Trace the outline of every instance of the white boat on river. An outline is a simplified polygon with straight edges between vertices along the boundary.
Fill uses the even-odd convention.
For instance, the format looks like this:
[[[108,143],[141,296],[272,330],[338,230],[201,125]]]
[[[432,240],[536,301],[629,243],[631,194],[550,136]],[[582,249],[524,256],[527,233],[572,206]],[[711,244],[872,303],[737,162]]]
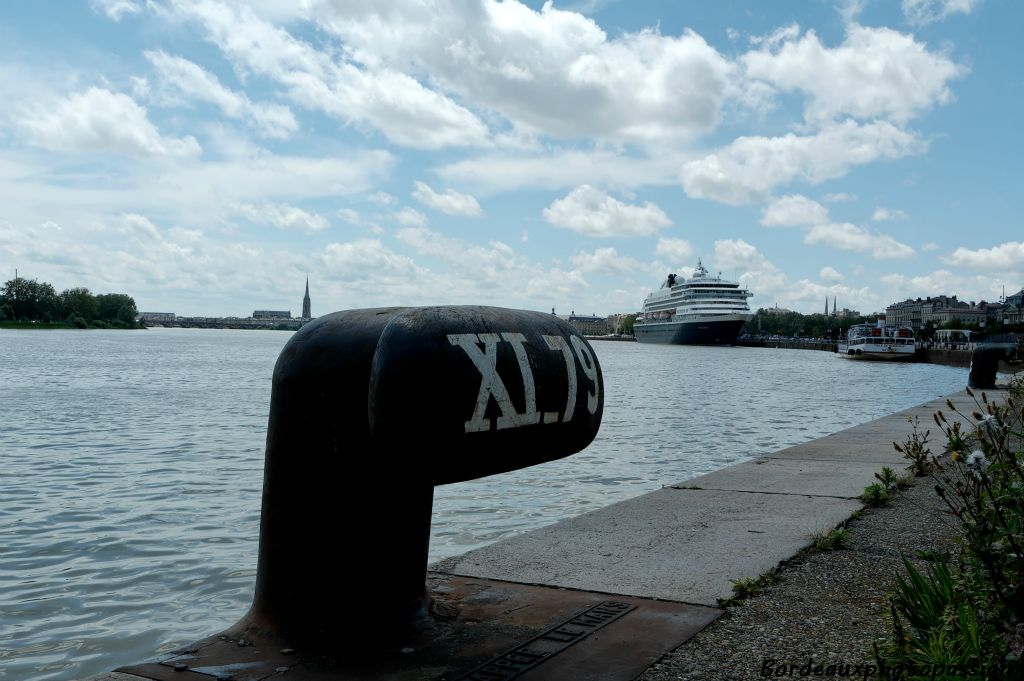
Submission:
[[[852,326],[848,331],[846,339],[838,343],[837,353],[841,356],[853,359],[896,361],[912,360],[915,356],[916,346],[913,329],[909,327],[886,327],[885,315],[880,315],[876,324],[860,324]]]

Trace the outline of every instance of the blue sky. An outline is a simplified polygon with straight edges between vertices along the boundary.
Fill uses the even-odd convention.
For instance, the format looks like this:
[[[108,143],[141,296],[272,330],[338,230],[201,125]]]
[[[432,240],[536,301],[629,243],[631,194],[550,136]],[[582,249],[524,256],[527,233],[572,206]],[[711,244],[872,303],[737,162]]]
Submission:
[[[142,310],[204,315],[247,315],[257,308],[300,310],[304,278],[309,275],[314,313],[386,305],[477,304],[583,313],[633,312],[669,271],[687,274],[698,261],[750,287],[753,306],[821,311],[826,296],[867,314],[903,298],[945,293],[989,302],[1024,287],[1024,233],[1020,221],[1024,52],[1018,45],[1024,5],[1008,0],[923,0],[843,2],[612,2],[542,3],[382,0],[368,4],[320,0],[95,0],[88,2],[5,3],[0,10],[0,84],[7,100],[0,113],[0,265],[4,281],[18,273],[66,287],[131,293]]]

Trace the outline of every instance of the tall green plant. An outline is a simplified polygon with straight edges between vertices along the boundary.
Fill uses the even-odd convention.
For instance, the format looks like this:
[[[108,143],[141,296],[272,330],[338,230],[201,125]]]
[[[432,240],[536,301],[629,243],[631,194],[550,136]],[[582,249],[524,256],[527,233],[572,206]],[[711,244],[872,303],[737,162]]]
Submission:
[[[928,664],[939,670],[946,664],[969,670],[968,676],[950,678],[1024,679],[1021,656],[1024,651],[1024,423],[1024,381],[1012,380],[1006,401],[997,405],[983,393],[975,399],[977,410],[965,415],[947,400],[950,416],[939,410],[934,418],[946,437],[946,457],[932,457],[930,465],[936,492],[960,527],[961,554],[954,568],[940,561],[921,572],[904,558],[906,577],[897,577],[891,599],[894,636],[876,655],[889,667]],[[915,427],[901,451],[923,452],[926,440]],[[911,457],[913,468],[918,457]]]

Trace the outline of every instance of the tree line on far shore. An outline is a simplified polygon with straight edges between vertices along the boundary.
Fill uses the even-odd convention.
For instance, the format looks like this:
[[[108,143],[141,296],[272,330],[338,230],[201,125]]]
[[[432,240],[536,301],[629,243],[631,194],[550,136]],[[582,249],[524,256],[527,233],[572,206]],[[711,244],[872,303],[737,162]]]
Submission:
[[[807,315],[792,311],[781,311],[763,308],[758,310],[753,319],[743,328],[742,333],[752,335],[774,335],[790,337],[821,338],[837,339],[843,337],[847,329],[856,324],[876,322],[876,315],[866,315],[837,317],[819,313]],[[946,323],[937,325],[930,321],[917,331],[918,338],[925,340],[932,340],[936,329],[964,329],[974,331],[983,331],[989,334],[1021,331],[1020,325],[1005,326],[999,321],[990,321],[984,328],[975,323],[966,323],[959,319],[953,319]]]
[[[135,301],[131,296],[121,293],[94,294],[84,287],[71,288],[58,293],[51,284],[21,277],[6,281],[0,289],[0,322],[12,322],[72,325],[79,328],[142,328],[137,320],[138,312]]]
[[[774,335],[790,337],[825,338],[837,339],[852,325],[876,321],[874,315],[838,317],[819,313],[806,315],[795,311],[785,311],[761,308],[743,329],[742,333],[752,335]]]

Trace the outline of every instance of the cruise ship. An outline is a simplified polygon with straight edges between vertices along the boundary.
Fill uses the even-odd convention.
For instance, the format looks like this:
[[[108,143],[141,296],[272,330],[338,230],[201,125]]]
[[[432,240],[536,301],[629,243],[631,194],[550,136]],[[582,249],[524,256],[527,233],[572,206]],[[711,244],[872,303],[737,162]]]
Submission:
[[[634,323],[636,341],[654,343],[709,345],[729,345],[734,342],[741,328],[753,317],[746,300],[753,295],[737,283],[711,276],[699,260],[692,278],[686,279],[670,273],[658,292],[651,293],[644,301],[643,306]]]

